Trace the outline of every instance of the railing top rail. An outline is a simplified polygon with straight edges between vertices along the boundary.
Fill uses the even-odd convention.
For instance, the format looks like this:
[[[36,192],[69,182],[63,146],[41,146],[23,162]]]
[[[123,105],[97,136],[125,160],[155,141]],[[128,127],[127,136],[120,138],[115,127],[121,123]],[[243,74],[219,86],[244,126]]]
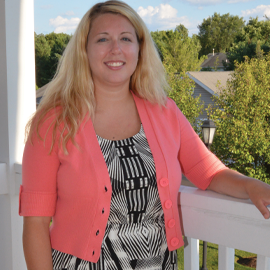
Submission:
[[[191,187],[181,186],[178,199],[181,220],[184,235],[189,237],[203,240],[229,247],[243,250],[270,257],[270,220],[265,220],[257,209],[250,200],[237,199],[210,191],[204,191]]]

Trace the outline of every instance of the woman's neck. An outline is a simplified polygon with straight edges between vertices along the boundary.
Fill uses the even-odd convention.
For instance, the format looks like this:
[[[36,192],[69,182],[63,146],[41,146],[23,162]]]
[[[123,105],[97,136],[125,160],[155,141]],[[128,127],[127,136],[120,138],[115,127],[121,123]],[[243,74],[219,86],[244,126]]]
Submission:
[[[103,88],[95,89],[96,108],[96,112],[100,112],[98,111],[103,110],[109,111],[110,110],[114,110],[119,106],[123,106],[123,105],[134,101],[131,93],[129,89],[127,87],[123,87],[119,88],[120,87],[116,88]]]
[[[103,138],[113,140],[119,140],[131,137],[139,132],[141,124],[140,118],[137,110],[136,105],[131,92],[126,89],[111,90],[103,89],[99,89],[95,92],[96,98],[96,108],[94,118],[92,119],[94,127],[96,134]]]

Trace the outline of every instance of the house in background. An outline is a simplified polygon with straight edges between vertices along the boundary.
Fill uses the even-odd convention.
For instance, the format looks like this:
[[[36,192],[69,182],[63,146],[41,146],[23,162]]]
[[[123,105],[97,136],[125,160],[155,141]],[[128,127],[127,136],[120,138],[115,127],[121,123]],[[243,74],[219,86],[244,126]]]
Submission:
[[[220,90],[217,86],[218,82],[219,82],[221,87],[225,87],[228,79],[229,81],[232,73],[232,71],[218,71],[214,72],[208,71],[200,71],[196,72],[187,72],[187,75],[195,82],[194,97],[199,97],[197,96],[201,95],[201,99],[204,103],[204,111],[199,117],[199,119],[205,119],[207,118],[207,114],[205,109],[207,108],[209,104],[214,104],[212,97],[214,95],[218,95]]]
[[[212,70],[213,71],[224,71],[223,61],[226,61],[224,62],[229,63],[229,61],[227,58],[227,57],[226,53],[213,53],[215,52],[208,54],[208,59],[207,59],[201,64],[201,68],[204,69],[208,68]]]

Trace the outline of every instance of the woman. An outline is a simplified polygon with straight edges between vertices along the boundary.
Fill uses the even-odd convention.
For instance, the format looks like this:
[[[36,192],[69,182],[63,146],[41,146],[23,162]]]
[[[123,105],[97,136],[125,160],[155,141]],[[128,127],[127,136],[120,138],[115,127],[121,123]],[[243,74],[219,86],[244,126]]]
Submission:
[[[201,189],[209,189],[240,198],[250,198],[266,218],[270,218],[266,205],[270,203],[270,190],[269,186],[257,180],[249,178],[228,169],[211,153],[204,146],[174,102],[166,97],[164,89],[168,89],[163,68],[150,36],[145,25],[136,12],[123,2],[109,1],[94,5],[82,19],[60,62],[56,76],[49,85],[45,97],[29,125],[30,128],[23,158],[23,181],[20,193],[20,215],[24,216],[24,226],[23,239],[26,262],[29,270],[92,269],[177,269],[176,249],[183,245],[177,206],[177,196],[180,185],[182,172]]]

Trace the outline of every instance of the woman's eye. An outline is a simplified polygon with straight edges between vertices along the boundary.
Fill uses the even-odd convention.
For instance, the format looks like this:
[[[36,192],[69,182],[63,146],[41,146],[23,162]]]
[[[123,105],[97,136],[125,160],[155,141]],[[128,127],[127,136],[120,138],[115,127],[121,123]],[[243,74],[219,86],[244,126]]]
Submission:
[[[102,38],[97,41],[99,42],[105,42],[106,40],[106,38]]]
[[[127,41],[131,41],[129,38],[125,37],[123,37],[122,40]]]

